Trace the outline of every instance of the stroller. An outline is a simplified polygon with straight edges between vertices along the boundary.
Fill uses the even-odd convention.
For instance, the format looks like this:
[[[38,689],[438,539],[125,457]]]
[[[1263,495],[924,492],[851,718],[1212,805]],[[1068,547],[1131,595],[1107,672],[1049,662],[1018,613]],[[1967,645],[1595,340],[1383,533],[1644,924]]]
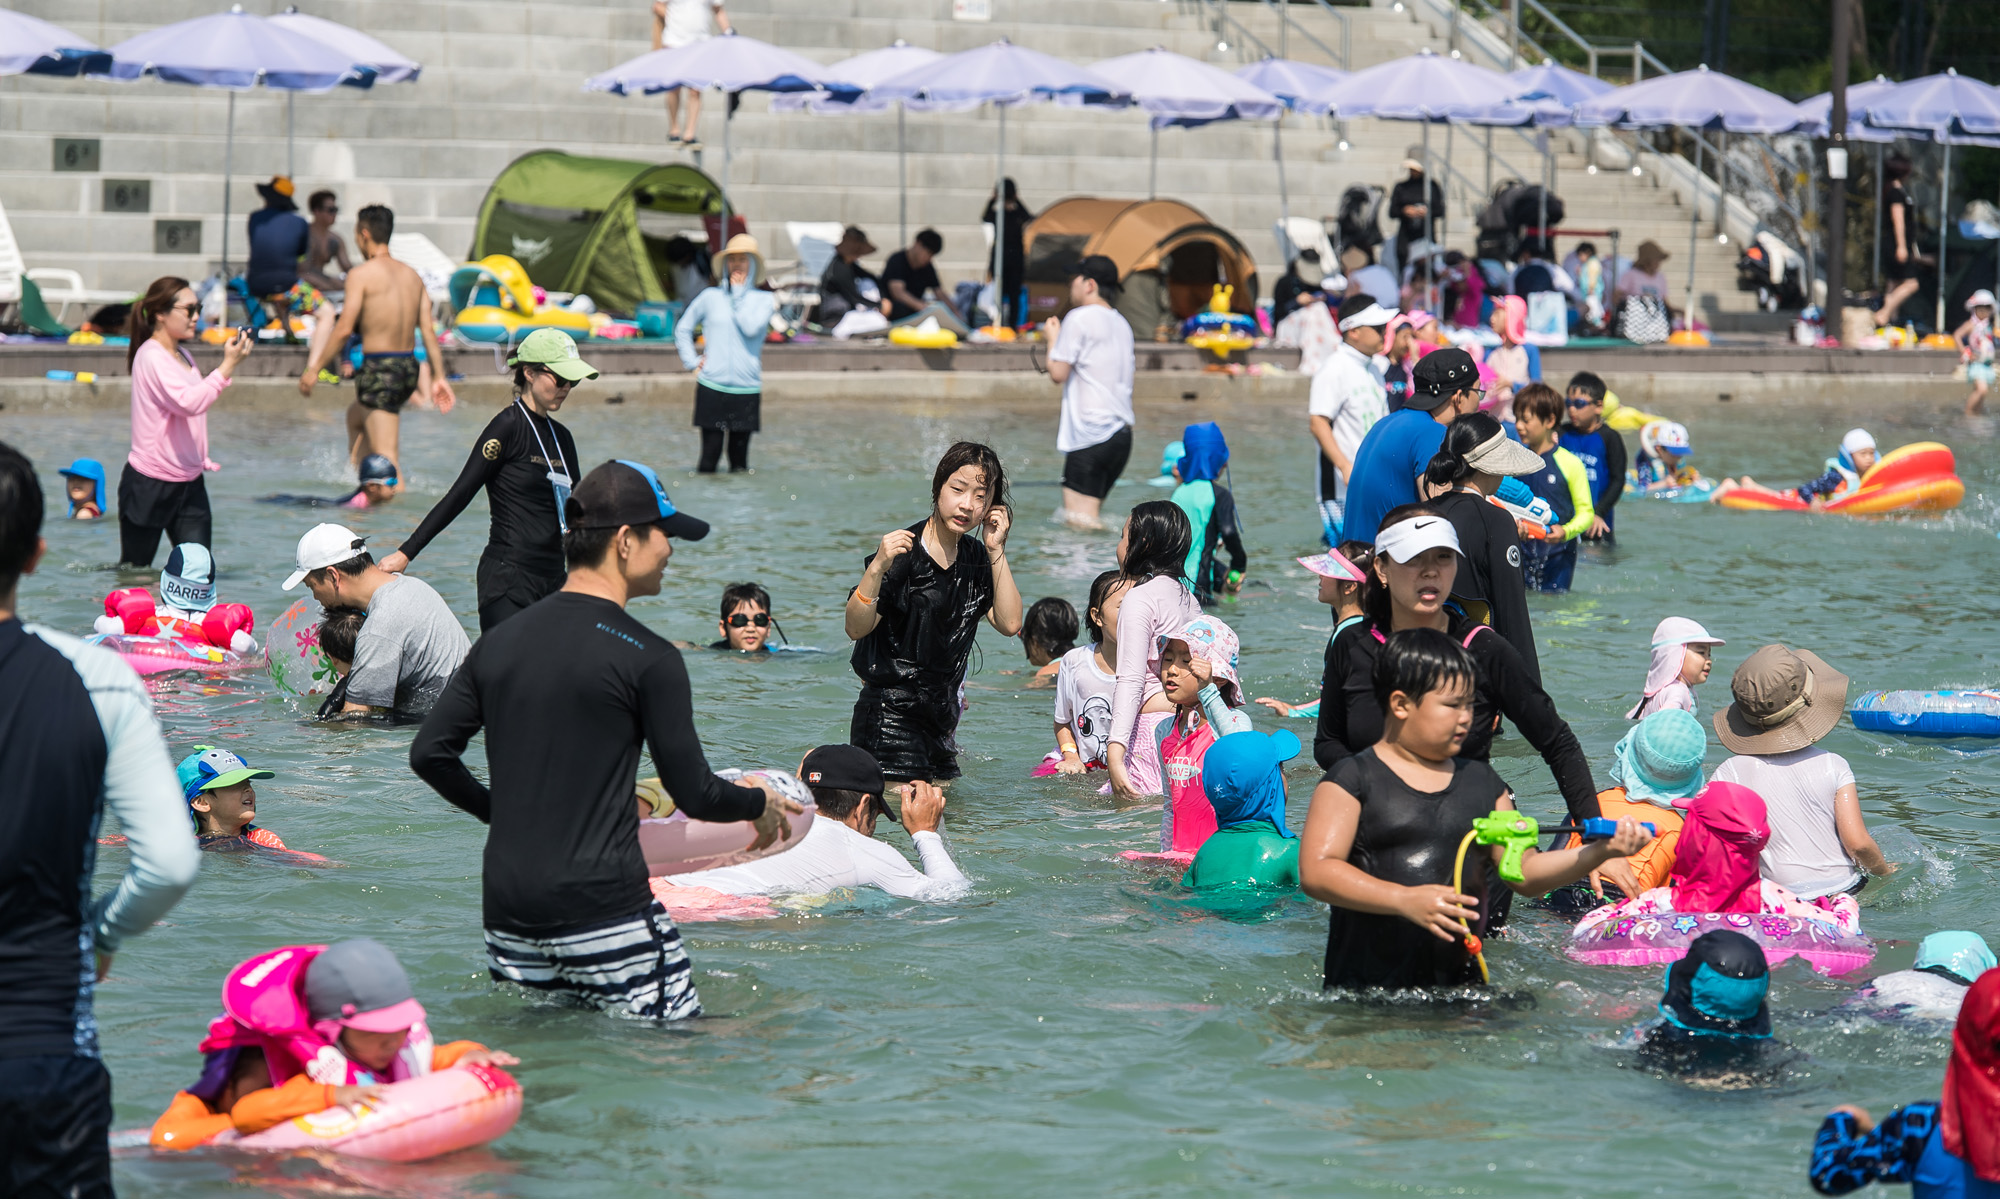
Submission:
[[[1384,239],[1379,224],[1385,193],[1380,187],[1356,184],[1348,187],[1341,195],[1336,219],[1338,244],[1335,248],[1336,262],[1340,253],[1351,246],[1367,251],[1372,261]]]
[[[1769,232],[1761,230],[1743,249],[1736,263],[1738,291],[1756,292],[1759,307],[1766,312],[1803,309],[1809,301],[1804,286],[1804,263],[1802,257]]]

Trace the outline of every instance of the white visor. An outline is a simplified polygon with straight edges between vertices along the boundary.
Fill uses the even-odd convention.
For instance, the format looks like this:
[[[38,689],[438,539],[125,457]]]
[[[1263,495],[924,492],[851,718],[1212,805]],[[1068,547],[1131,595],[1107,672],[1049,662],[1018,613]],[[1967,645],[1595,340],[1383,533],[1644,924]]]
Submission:
[[[1399,564],[1407,563],[1426,550],[1443,546],[1457,552],[1462,552],[1454,527],[1448,519],[1440,516],[1419,516],[1383,529],[1377,535],[1374,548],[1378,554],[1385,554]]]
[[[1396,314],[1376,303],[1350,317],[1338,321],[1338,330],[1343,333],[1358,327],[1370,326],[1377,327],[1386,326]]]

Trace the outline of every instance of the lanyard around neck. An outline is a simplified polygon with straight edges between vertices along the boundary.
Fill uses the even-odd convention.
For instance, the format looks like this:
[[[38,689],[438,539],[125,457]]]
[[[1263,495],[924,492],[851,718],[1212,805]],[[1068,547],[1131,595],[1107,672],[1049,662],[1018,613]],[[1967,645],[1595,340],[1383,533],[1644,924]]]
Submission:
[[[515,403],[522,413],[542,455],[545,463],[549,462],[550,454],[533,422],[532,417],[524,402],[516,395]],[[557,436],[552,418],[545,416],[551,427],[550,440],[556,443],[555,461],[560,464],[565,477],[570,475],[570,469],[564,456]]]

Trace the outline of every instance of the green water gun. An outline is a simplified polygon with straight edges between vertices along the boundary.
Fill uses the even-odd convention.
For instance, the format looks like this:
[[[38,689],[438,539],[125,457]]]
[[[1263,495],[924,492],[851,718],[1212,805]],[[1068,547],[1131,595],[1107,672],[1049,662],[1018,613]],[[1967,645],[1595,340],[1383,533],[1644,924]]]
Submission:
[[[1519,811],[1497,810],[1485,816],[1475,818],[1469,838],[1481,845],[1500,845],[1505,847],[1497,872],[1503,880],[1516,883],[1524,881],[1522,863],[1526,850],[1535,847],[1540,836],[1577,832],[1586,841],[1610,839],[1616,833],[1617,821],[1606,818],[1589,818],[1577,823],[1543,826]],[[1657,827],[1648,822],[1641,825],[1651,833],[1657,833]]]

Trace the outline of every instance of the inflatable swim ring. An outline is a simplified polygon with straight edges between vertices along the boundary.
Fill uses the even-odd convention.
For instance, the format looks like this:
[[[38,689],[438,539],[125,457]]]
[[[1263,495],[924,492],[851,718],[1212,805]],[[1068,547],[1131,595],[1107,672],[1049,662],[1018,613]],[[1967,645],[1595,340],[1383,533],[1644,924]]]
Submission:
[[[510,256],[496,254],[456,269],[448,284],[456,331],[468,341],[488,343],[511,343],[540,328],[557,328],[582,341],[592,335],[590,314],[543,303],[521,264]]]
[[[502,1069],[484,1065],[462,1065],[383,1086],[379,1098],[294,1118],[262,1132],[244,1136],[227,1131],[210,1143],[244,1150],[277,1151],[312,1149],[393,1162],[419,1161],[493,1141],[511,1129],[519,1117],[523,1096],[519,1083]]]
[[[141,675],[146,676],[179,670],[194,670],[206,673],[223,673],[255,667],[263,663],[265,655],[261,649],[243,653],[215,646],[198,637],[163,635],[143,636],[127,634],[93,634],[83,639],[90,644],[99,645],[116,653]]]
[[[1892,450],[1864,475],[1858,488],[1825,503],[1824,510],[1852,515],[1871,515],[1907,511],[1946,511],[1957,507],[1964,497],[1964,483],[1955,475],[1955,459],[1949,447],[1935,442],[1918,442]],[[1715,501],[1725,507],[1742,510],[1806,511],[1810,506],[1792,493],[1772,494],[1734,489],[1722,495]]]
[[[922,329],[915,326],[900,326],[888,330],[888,340],[893,344],[918,348],[954,348],[958,343],[958,336],[952,330],[944,328]]]
[[[290,695],[313,695],[331,690],[338,677],[319,645],[318,637],[322,611],[311,596],[302,596],[272,623],[267,630],[266,655],[271,676],[281,690]]]
[[[1867,731],[1929,737],[2000,737],[2000,691],[1945,690],[1939,691],[1869,691],[1860,696],[1849,712],[1855,727]]]
[[[730,768],[716,772],[719,777],[732,782],[740,780],[769,786],[781,795],[799,801],[805,812],[789,818],[790,836],[761,850],[749,849],[757,835],[752,821],[712,822],[691,820],[685,813],[676,810],[655,779],[641,780],[640,790],[658,815],[640,820],[639,841],[651,876],[675,875],[736,865],[776,854],[797,845],[811,827],[816,807],[810,790],[793,775],[783,770]]]
[[[1626,916],[1577,929],[1566,952],[1571,959],[1592,964],[1630,966],[1668,963],[1684,957],[1692,941],[1706,932],[1723,928],[1743,934],[1759,944],[1772,967],[1793,956],[1802,957],[1818,974],[1839,975],[1863,968],[1874,958],[1874,944],[1864,936],[1841,934],[1824,923],[1799,917],[1770,914],[1669,913],[1641,916]]]
[[[1674,487],[1648,491],[1638,489],[1635,484],[1635,477],[1628,470],[1628,485],[1624,494],[1632,498],[1677,503],[1696,503],[1709,502],[1716,484],[1704,478],[1691,485]]]

